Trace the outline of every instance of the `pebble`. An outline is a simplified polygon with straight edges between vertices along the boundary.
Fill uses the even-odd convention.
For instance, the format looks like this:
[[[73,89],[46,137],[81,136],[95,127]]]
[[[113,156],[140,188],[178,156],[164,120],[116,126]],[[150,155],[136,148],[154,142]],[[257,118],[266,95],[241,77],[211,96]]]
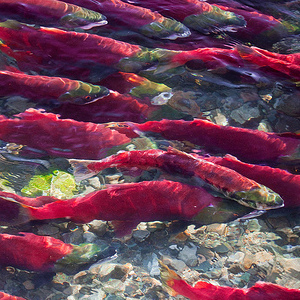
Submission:
[[[205,257],[207,258],[205,259],[211,259],[215,256],[213,251],[205,247],[201,246],[197,248],[197,253],[203,255]]]
[[[24,286],[26,290],[31,290],[35,289],[35,286],[31,280],[25,280],[27,281],[23,282],[23,286]]]
[[[247,228],[250,232],[259,231],[260,231],[261,227],[263,227],[259,224],[259,220],[255,219],[251,219],[247,221]]]
[[[208,261],[205,261],[199,264],[199,265],[195,267],[195,271],[196,270],[200,272],[204,273],[210,270],[212,266]]]
[[[53,236],[58,234],[59,232],[59,228],[50,224],[44,224],[38,227],[38,231],[37,233],[38,235],[42,235]]]
[[[136,241],[141,242],[145,241],[149,236],[150,234],[151,233],[147,230],[134,230],[132,236]]]
[[[218,245],[218,246],[214,248],[214,252],[215,251],[219,254],[224,254],[228,252],[229,250],[229,249],[225,244],[222,244]]]
[[[237,263],[235,263],[231,264],[228,268],[228,271],[234,274],[237,274],[243,272],[244,270],[242,266],[243,265],[241,265]]]
[[[83,231],[82,227],[77,227],[70,232],[64,233],[62,234],[62,238],[65,243],[78,244],[83,243]]]
[[[225,236],[227,232],[227,226],[228,228],[227,224],[221,223],[219,224],[213,224],[207,225],[206,231],[207,230],[209,232],[214,232],[220,234],[218,235],[222,235]]]
[[[267,221],[269,224],[270,225],[275,229],[283,228],[288,227],[289,227],[290,224],[289,223],[287,219],[283,217],[269,217],[267,220]]]
[[[226,262],[229,264],[236,263],[242,263],[243,260],[245,256],[245,253],[241,251],[238,251],[234,253],[230,255],[229,255]]]
[[[245,90],[241,92],[240,95],[244,102],[249,102],[258,101],[260,98],[256,91],[254,90]]]
[[[99,177],[95,176],[96,177],[89,178],[87,179],[88,183],[88,185],[90,185],[92,187],[97,190],[101,189],[101,183]]]
[[[250,278],[250,275],[251,277],[250,273],[245,273],[241,275],[240,280],[240,282],[243,284],[239,287],[243,287],[249,282]]]
[[[226,115],[223,114],[220,109],[216,109],[215,112],[215,116],[213,117],[213,121],[217,124],[223,126],[229,125],[228,124],[228,120],[226,116]]]
[[[243,101],[242,99],[238,99],[230,96],[231,97],[226,97],[222,102],[224,109],[229,112],[239,108],[242,104],[243,106]]]
[[[173,244],[169,246],[169,250],[171,254],[171,255],[176,256],[177,256],[180,250],[177,245]]]
[[[124,182],[124,179],[121,179],[122,174],[121,173],[117,173],[119,174],[107,175],[105,176],[105,180],[107,184],[119,184]]]
[[[280,228],[276,230],[276,232],[281,238],[281,240],[278,240],[277,243],[279,245],[284,245],[288,244],[293,245],[297,245],[299,241],[299,236],[293,232],[292,228],[288,227],[284,227],[286,228]]]
[[[250,120],[260,118],[261,116],[260,110],[255,105],[254,108],[250,102],[247,102],[239,108],[234,110],[230,113],[230,117],[236,122],[240,124],[243,124]]]
[[[97,236],[93,233],[88,231],[83,233],[83,238],[84,242],[89,243],[93,243],[97,238]]]
[[[170,266],[177,271],[181,273],[185,270],[188,269],[187,265],[181,260],[177,259],[173,259],[169,257],[165,256],[164,255],[161,259],[163,263]]]
[[[34,108],[37,104],[38,103],[29,102],[28,99],[21,96],[13,96],[8,98],[5,104],[6,110],[8,114],[16,114],[24,111],[29,108]]]
[[[106,232],[108,227],[107,222],[99,220],[93,220],[93,221],[87,224],[88,228],[88,232],[89,231],[93,233],[100,237],[102,237]]]
[[[251,267],[255,262],[255,257],[251,252],[247,251],[244,252],[245,256],[243,262],[243,269],[247,270],[251,268]]]
[[[103,299],[108,300],[121,300],[126,299],[120,296],[113,295],[109,295]]]
[[[261,120],[259,124],[257,129],[264,132],[272,132],[272,127],[268,120],[264,119],[262,120]]]
[[[152,255],[149,262],[148,261],[147,268],[150,275],[151,276],[156,276],[154,275],[158,276],[160,273],[160,269],[158,261],[158,258],[156,254],[154,253],[152,253]]]
[[[73,292],[72,287],[71,286],[67,287],[67,288],[63,290],[63,294],[67,295],[71,295]]]
[[[300,117],[300,93],[299,91],[295,91],[294,93],[288,95],[286,94],[283,95],[275,101],[274,105],[273,105],[275,109],[284,113],[289,116],[296,117]]]
[[[93,278],[95,278],[95,275],[90,273],[86,271],[81,271],[74,275],[73,279],[74,283],[79,284],[87,284],[91,282],[92,282]]]
[[[103,288],[104,291],[108,293],[115,294],[117,292],[124,292],[125,290],[125,284],[120,280],[116,279],[112,279],[107,282],[104,283],[102,288]]]
[[[273,51],[279,53],[287,54],[291,53],[295,53],[300,52],[300,36],[298,35],[294,35],[286,37],[285,37],[280,40],[280,41],[273,44],[272,47]]]
[[[197,261],[198,263],[196,252],[197,254],[197,248],[194,244],[190,243],[189,244],[184,246],[182,250],[180,251],[178,255],[178,259],[182,260],[183,262],[189,266],[193,267],[197,265]]]
[[[98,300],[107,299],[106,294],[105,292],[99,289],[98,289],[96,293],[94,293],[91,295],[89,295],[85,298],[83,299],[90,300]],[[72,300],[74,299],[70,299],[71,300]],[[69,299],[68,297],[68,300],[69,300]]]

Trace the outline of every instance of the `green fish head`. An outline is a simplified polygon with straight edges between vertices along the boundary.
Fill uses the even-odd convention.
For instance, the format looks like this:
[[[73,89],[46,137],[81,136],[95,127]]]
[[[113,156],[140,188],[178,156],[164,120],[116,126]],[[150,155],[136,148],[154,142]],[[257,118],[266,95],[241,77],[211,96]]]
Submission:
[[[105,16],[97,12],[84,8],[79,8],[81,9],[77,11],[66,15],[61,18],[60,21],[61,26],[71,29],[74,28],[79,27],[86,30],[91,29],[91,28],[105,25],[108,23]]]
[[[245,206],[258,210],[266,210],[279,208],[284,206],[283,198],[279,197],[281,196],[270,189],[262,185],[261,184],[260,188],[257,188],[246,191],[242,191],[236,192],[231,195],[230,194],[230,198],[235,200],[239,203]]]
[[[62,103],[65,102],[71,102],[77,104],[82,105],[97,101],[98,100],[110,94],[110,91],[106,87],[94,85],[91,84],[78,81],[79,87],[75,89],[71,90],[61,95],[57,100]]]
[[[154,37],[163,39],[167,39],[174,40],[178,38],[182,38],[190,36],[191,32],[190,31],[186,26],[179,22],[172,19],[166,18],[161,22],[157,21],[156,21],[149,24],[145,25],[140,29],[141,33],[145,35],[150,37]]]
[[[196,15],[191,15],[185,18],[183,22],[184,24],[193,29],[205,34],[209,34],[210,32],[225,31],[232,31],[234,27],[242,27],[246,26],[246,22],[243,17],[235,14],[231,12],[225,11],[217,7],[213,7],[215,8],[211,11]]]
[[[78,266],[83,265],[97,261],[97,260],[111,255],[111,247],[105,243],[101,245],[94,244],[90,243],[83,243],[78,245],[73,245],[73,250],[72,252],[56,262],[55,267],[58,270],[62,269],[69,266],[70,267]]]

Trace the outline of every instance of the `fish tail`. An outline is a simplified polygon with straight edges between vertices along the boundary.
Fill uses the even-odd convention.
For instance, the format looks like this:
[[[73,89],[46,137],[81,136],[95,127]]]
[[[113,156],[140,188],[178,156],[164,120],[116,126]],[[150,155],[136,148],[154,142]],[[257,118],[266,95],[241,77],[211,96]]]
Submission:
[[[91,162],[95,162],[93,161],[85,160],[69,159],[69,163],[70,163],[73,169],[73,174],[77,183],[85,179],[87,179],[97,174],[97,172],[95,172],[89,169],[88,166]]]
[[[181,280],[180,276],[176,274],[176,272],[172,270],[160,260],[158,260],[158,261],[160,265],[160,274],[162,282],[164,286],[167,290],[170,295],[175,297],[175,296],[179,294],[171,287],[174,285],[174,280]]]
[[[30,208],[34,209],[34,208],[27,205],[21,203],[11,198],[7,197],[0,197],[0,206],[1,210],[0,217],[0,225],[2,226],[6,226],[23,224],[28,222],[33,219],[32,218],[30,212]]]

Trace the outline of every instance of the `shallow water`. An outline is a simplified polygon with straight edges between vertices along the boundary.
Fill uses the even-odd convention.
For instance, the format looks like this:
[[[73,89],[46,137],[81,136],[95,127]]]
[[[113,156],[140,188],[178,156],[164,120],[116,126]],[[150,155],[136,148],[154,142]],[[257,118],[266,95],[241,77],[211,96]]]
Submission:
[[[57,124],[53,115],[46,117],[33,111],[27,114],[28,118],[10,129],[3,116],[0,120],[0,190],[11,194],[2,200],[17,205],[18,209],[8,211],[3,204],[0,214],[0,233],[13,235],[23,232],[52,237],[73,245],[88,243],[98,246],[97,257],[92,250],[89,257],[58,260],[45,270],[29,270],[18,263],[8,263],[1,259],[0,291],[28,299],[187,299],[182,296],[171,296],[161,281],[158,260],[168,265],[191,285],[201,280],[218,285],[243,288],[251,287],[258,281],[272,282],[289,288],[300,289],[300,224],[297,186],[294,196],[281,187],[278,192],[288,207],[272,209],[259,213],[244,201],[234,201],[235,197],[216,185],[219,173],[205,179],[194,173],[193,161],[185,168],[177,162],[154,166],[138,160],[132,165],[109,165],[103,170],[88,174],[76,169],[69,159],[101,159],[113,154],[136,150],[164,149],[176,148],[187,160],[197,154],[207,159],[232,154],[244,162],[285,170],[296,176],[299,172],[300,150],[273,157],[255,151],[262,145],[253,145],[253,151],[229,133],[221,134],[222,142],[195,142],[193,129],[182,130],[183,123],[177,123],[166,133],[140,129],[137,124],[162,119],[191,121],[199,118],[209,120],[218,125],[258,130],[296,141],[300,134],[299,1],[269,1],[262,4],[257,1],[207,1],[235,13],[224,17],[217,9],[209,14],[202,14],[198,21],[184,17],[188,12],[186,3],[174,12],[163,5],[164,1],[124,1],[140,7],[144,6],[173,19],[164,22],[169,30],[175,20],[183,22],[185,26],[175,23],[176,30],[166,32],[159,15],[129,13],[129,8],[105,8],[101,11],[94,0],[69,0],[65,1],[106,14],[108,24],[100,27],[89,25],[96,20],[78,22],[64,17],[64,23],[50,15],[51,0],[42,11],[41,4],[33,8],[34,14],[26,14],[15,7],[0,7],[0,67],[0,93],[1,99],[0,114],[8,118],[32,108],[60,115],[62,119],[105,124],[100,130],[90,125],[79,127],[78,123]],[[110,184],[117,185],[168,180],[205,190],[209,197],[214,196],[227,207],[212,212],[210,204],[197,218],[173,215],[169,218],[150,216],[148,220],[139,218],[143,211],[130,224],[100,220],[79,223],[76,217],[29,220],[18,204],[21,198],[15,198],[12,194],[33,198],[45,195],[64,200],[108,189]],[[168,197],[171,203],[183,200],[175,198],[180,190],[173,190]],[[227,179],[231,176],[229,172],[227,178],[220,181],[228,191],[234,184]],[[136,122],[132,135],[124,136],[131,123]],[[21,246],[9,248],[12,253],[22,253]],[[118,213],[117,205],[108,209],[110,214]],[[129,44],[122,44],[97,37],[106,37]],[[145,197],[145,208],[148,203],[151,198],[151,191]],[[39,257],[41,250],[32,250],[33,256]],[[124,208],[134,206],[131,198]],[[254,204],[261,203],[262,199],[253,199]],[[29,261],[24,252],[21,261]],[[136,222],[132,233],[129,227]],[[150,25],[150,18],[158,23]],[[291,55],[278,58],[277,54]],[[212,133],[208,131],[203,133],[209,137]],[[109,128],[115,133],[110,137]],[[82,215],[89,215],[89,208]],[[56,81],[52,77],[64,78]]]

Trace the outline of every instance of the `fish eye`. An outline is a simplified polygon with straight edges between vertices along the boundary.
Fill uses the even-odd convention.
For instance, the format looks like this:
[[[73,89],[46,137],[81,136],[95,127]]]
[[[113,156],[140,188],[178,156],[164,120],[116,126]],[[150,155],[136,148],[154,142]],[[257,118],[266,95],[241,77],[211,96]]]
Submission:
[[[88,95],[83,98],[87,101],[93,100],[91,99],[93,98],[89,95]]]

